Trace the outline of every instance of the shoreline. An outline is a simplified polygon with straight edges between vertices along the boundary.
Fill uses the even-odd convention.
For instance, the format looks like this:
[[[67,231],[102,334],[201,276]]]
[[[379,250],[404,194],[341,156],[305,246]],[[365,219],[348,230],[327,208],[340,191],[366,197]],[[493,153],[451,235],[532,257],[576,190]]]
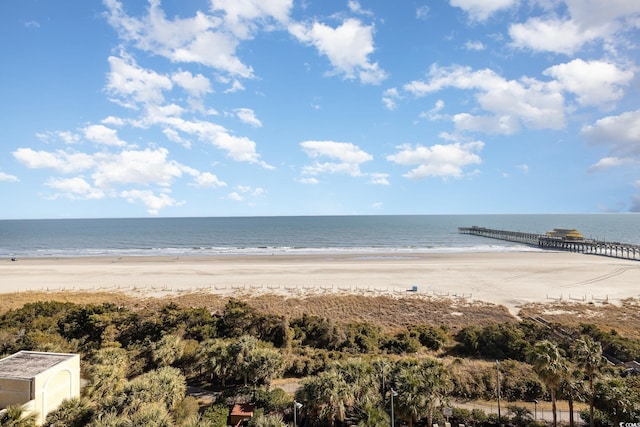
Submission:
[[[544,251],[430,253],[381,253],[320,254],[226,255],[204,256],[111,256],[20,258],[16,261],[0,261],[0,294],[29,291],[118,291],[139,297],[155,297],[192,292],[205,292],[222,295],[247,294],[273,294],[301,297],[308,295],[337,294],[391,295],[399,297],[410,295],[429,297],[458,298],[506,306],[513,315],[522,304],[563,301],[604,301],[613,303],[640,296],[640,262],[600,256],[566,252]]]

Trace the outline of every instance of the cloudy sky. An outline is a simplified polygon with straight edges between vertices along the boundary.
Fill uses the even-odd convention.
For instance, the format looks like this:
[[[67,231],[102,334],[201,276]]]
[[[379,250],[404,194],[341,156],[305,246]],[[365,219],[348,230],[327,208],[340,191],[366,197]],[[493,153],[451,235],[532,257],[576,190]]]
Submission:
[[[632,0],[224,0],[75,1],[11,0],[0,2],[0,45],[3,55],[0,71],[0,218],[390,214],[640,212],[640,2]]]

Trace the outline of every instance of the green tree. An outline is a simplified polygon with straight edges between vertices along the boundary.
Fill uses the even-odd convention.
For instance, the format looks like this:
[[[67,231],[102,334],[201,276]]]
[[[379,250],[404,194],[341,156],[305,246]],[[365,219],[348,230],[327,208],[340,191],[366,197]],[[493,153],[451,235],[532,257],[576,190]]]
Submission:
[[[48,427],[57,427],[61,426],[68,427],[83,427],[87,425],[93,417],[94,409],[91,402],[86,398],[82,397],[78,398],[65,399],[57,409],[47,414],[43,426]]]
[[[397,363],[393,375],[395,388],[398,394],[395,400],[399,415],[408,422],[409,427],[422,418],[427,417],[427,425],[432,425],[434,409],[453,388],[453,384],[450,380],[448,371],[441,362],[433,359],[418,360],[414,359],[408,359]]]
[[[251,351],[248,356],[248,362],[246,366],[248,371],[248,375],[251,377],[254,384],[263,383],[266,387],[268,391],[270,389],[272,381],[283,373],[285,368],[285,358],[275,349],[258,347]]]
[[[201,347],[201,359],[207,374],[212,378],[217,378],[224,387],[226,385],[226,381],[232,377],[235,367],[235,363],[229,351],[229,342],[219,339],[205,341]]]
[[[556,344],[547,340],[538,343],[533,347],[529,357],[535,371],[540,377],[542,381],[546,384],[551,397],[553,421],[553,426],[557,427],[557,413],[556,398],[562,379],[566,376],[567,370],[567,366],[561,350]]]
[[[321,373],[303,382],[301,387],[296,393],[296,399],[301,402],[305,402],[305,410],[313,415],[314,418],[324,419],[333,426],[336,419],[341,422],[345,420],[346,414],[346,409],[352,401],[351,388],[344,379],[340,372],[336,369],[332,369]]]
[[[88,364],[87,372],[89,381],[86,392],[94,401],[103,401],[117,393],[125,386],[128,372],[129,360],[127,351],[121,348],[107,347],[97,351],[91,359],[91,363]]]
[[[589,419],[590,427],[594,427],[594,396],[595,392],[594,387],[594,380],[603,363],[602,348],[601,344],[590,337],[585,335],[575,342],[574,348],[577,364],[585,373],[588,381],[589,415]]]
[[[152,344],[151,349],[152,359],[158,368],[159,367],[171,366],[182,356],[184,349],[184,345],[180,336],[175,334],[166,334],[158,341]]]
[[[9,405],[4,413],[0,415],[0,427],[35,427],[37,415],[35,412],[31,412],[27,413],[24,409],[22,405],[16,404],[18,405]]]

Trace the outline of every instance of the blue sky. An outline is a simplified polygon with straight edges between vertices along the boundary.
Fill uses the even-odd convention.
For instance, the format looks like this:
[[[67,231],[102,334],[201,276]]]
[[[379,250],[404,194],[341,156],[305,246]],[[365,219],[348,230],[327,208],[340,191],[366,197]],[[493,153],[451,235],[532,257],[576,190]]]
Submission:
[[[352,0],[330,1],[323,0],[55,1],[18,0],[0,2],[0,43],[4,55],[0,69],[0,218],[408,214],[640,212],[640,82],[639,75],[640,3],[636,0]]]

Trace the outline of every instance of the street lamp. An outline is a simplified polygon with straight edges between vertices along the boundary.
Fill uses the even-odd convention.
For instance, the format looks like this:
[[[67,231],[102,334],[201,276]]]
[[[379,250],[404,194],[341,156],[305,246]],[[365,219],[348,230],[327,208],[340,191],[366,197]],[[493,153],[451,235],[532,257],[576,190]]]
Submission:
[[[500,361],[496,360],[496,369],[497,389],[497,395],[498,415],[498,423],[501,427],[501,411],[500,380],[499,362]]]
[[[297,410],[303,407],[304,406],[300,403],[294,400],[294,427],[297,427]]]
[[[393,398],[399,394],[392,388],[391,389],[391,394],[390,392],[391,400],[391,427],[394,427],[394,403]]]

